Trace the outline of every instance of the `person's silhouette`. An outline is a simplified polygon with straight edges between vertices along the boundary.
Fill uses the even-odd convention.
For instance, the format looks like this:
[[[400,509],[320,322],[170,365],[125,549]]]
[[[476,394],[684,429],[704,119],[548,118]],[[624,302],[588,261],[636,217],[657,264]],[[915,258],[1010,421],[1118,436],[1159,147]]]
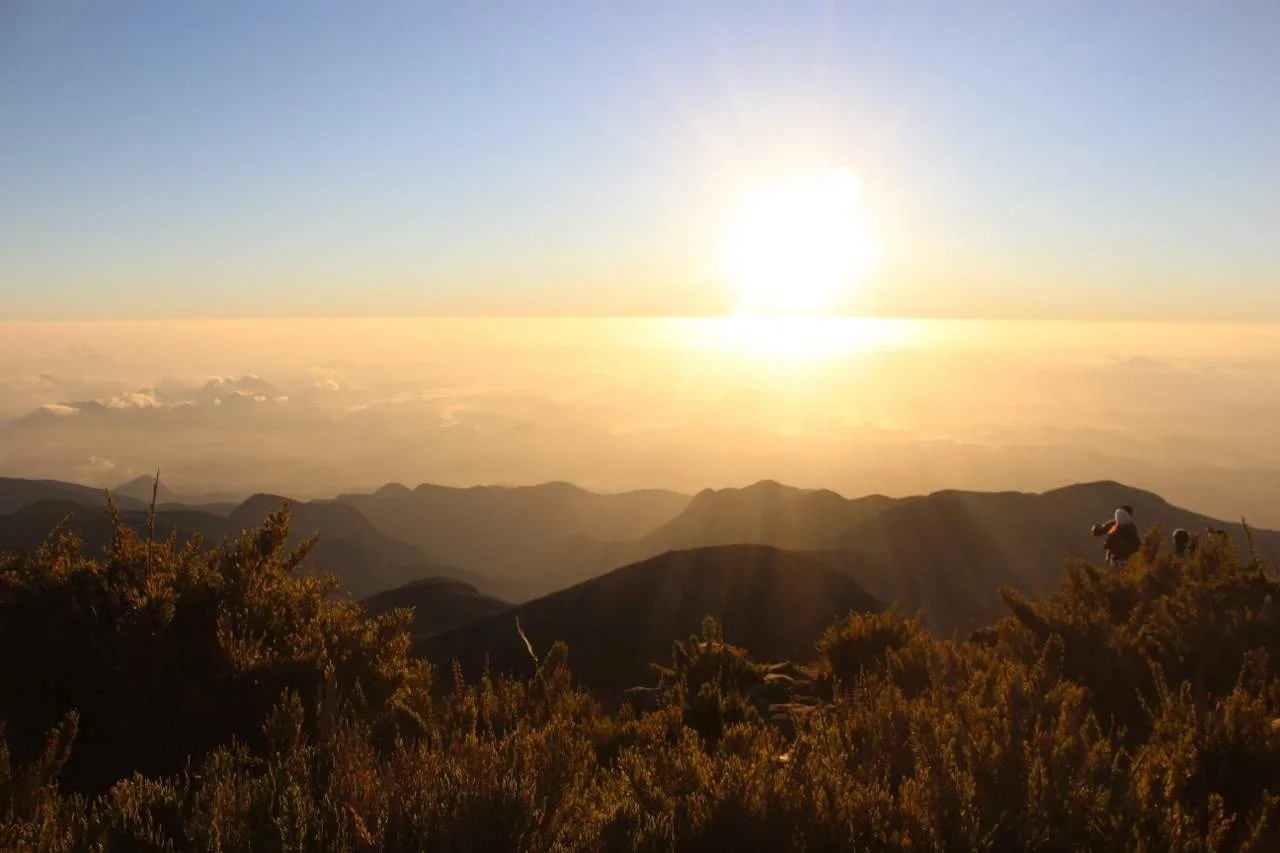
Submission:
[[[1091,532],[1095,537],[1105,537],[1103,547],[1107,557],[1107,565],[1122,567],[1141,547],[1141,538],[1134,520],[1132,506],[1125,505],[1116,510],[1112,520],[1093,525]]]

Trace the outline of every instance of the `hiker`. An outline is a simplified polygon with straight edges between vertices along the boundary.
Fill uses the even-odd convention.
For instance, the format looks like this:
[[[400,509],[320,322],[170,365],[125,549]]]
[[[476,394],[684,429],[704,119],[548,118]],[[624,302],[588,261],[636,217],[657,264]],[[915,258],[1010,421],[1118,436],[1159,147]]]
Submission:
[[[1194,543],[1191,535],[1189,531],[1183,528],[1179,528],[1174,531],[1172,536],[1174,549],[1173,554],[1174,558],[1178,560],[1184,560],[1194,549]]]
[[[1116,567],[1123,567],[1127,562],[1141,547],[1141,537],[1134,521],[1132,507],[1125,505],[1115,511],[1114,517],[1111,521],[1093,525],[1091,532],[1094,537],[1105,537],[1103,547],[1107,554],[1107,564]]]

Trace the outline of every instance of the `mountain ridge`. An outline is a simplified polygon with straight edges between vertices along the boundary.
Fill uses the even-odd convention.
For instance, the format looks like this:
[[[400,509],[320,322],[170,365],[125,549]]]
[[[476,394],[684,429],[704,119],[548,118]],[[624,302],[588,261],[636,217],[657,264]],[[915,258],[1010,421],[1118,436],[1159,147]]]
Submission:
[[[304,564],[337,575],[345,592],[359,599],[429,575],[449,575],[469,583],[489,584],[490,579],[467,571],[434,564],[418,549],[380,533],[352,507],[293,503],[288,546],[293,547],[317,532],[321,532]],[[0,513],[0,551],[32,550],[44,542],[58,525],[78,535],[90,550],[100,550],[109,544],[114,533],[104,500],[101,507],[63,497],[30,502],[9,513]],[[281,508],[283,503],[263,494],[225,516],[186,506],[156,509],[156,536],[161,539],[175,533],[181,543],[200,535],[206,547],[213,547],[261,523],[268,513]],[[148,510],[118,501],[119,517],[135,531],[146,531]],[[336,512],[343,523],[333,523]]]
[[[531,486],[455,486],[386,484],[372,493],[348,493],[329,499],[292,502],[295,535],[323,531],[315,558],[343,567],[370,566],[371,576],[356,583],[359,598],[401,585],[425,574],[445,574],[468,581],[497,600],[518,603],[537,599],[622,567],[672,552],[707,546],[764,545],[805,554],[850,576],[877,598],[923,614],[930,627],[943,636],[967,633],[1002,612],[997,590],[1006,585],[1026,594],[1042,593],[1056,579],[1066,558],[1100,561],[1099,543],[1087,529],[1122,504],[1133,505],[1143,530],[1163,521],[1165,530],[1223,528],[1242,543],[1243,527],[1175,506],[1152,491],[1109,480],[1070,484],[1041,492],[943,490],[897,498],[881,495],[847,498],[831,490],[798,488],[766,479],[742,488],[705,489],[692,496],[658,490],[601,495],[561,481]],[[166,504],[159,508],[170,523],[186,510],[225,516],[227,528],[197,515],[187,519],[191,528],[220,531],[255,525],[285,499],[260,493],[233,507],[190,507]],[[36,499],[69,499],[87,507],[105,504],[105,492],[59,481],[0,480],[0,508]],[[1280,555],[1280,532],[1253,530],[1254,545],[1269,559]],[[137,513],[146,505],[120,497],[120,507]]]

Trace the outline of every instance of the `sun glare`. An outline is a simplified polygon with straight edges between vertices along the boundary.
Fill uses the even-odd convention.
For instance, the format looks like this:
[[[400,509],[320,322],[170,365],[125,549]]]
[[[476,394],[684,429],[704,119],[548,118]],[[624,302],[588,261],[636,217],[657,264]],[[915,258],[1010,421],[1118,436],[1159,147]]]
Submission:
[[[728,227],[724,249],[724,271],[735,292],[735,313],[751,315],[807,315],[828,313],[849,302],[857,286],[868,276],[876,259],[875,242],[861,206],[860,180],[851,170],[834,170],[808,179],[792,181],[765,188],[747,198]]]
[[[739,315],[719,318],[691,318],[669,321],[677,342],[682,345],[732,353],[735,360],[767,363],[776,366],[806,367],[816,362],[833,361],[871,352],[917,346],[924,336],[922,321],[861,317]]]

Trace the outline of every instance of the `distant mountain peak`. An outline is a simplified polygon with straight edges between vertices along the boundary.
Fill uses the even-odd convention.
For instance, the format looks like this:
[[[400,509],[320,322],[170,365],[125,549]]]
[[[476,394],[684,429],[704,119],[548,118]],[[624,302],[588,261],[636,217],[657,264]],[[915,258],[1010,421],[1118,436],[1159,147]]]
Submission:
[[[174,503],[180,500],[179,495],[169,488],[161,481],[157,489],[156,484],[156,477],[152,475],[141,475],[113,489],[114,494],[127,496],[149,504],[153,495],[153,488],[157,503]]]
[[[719,500],[729,498],[735,498],[751,500],[775,500],[808,494],[808,490],[787,485],[771,479],[764,479],[743,487],[729,487],[718,489],[708,488],[702,490],[695,495],[694,501]]]
[[[744,493],[752,494],[785,495],[796,495],[805,493],[807,490],[785,484],[772,479],[763,479],[739,490]]]
[[[287,501],[295,503],[292,499],[281,495],[270,493],[260,492],[252,495],[245,499],[241,504],[241,508],[264,505],[269,503],[278,506]]]

